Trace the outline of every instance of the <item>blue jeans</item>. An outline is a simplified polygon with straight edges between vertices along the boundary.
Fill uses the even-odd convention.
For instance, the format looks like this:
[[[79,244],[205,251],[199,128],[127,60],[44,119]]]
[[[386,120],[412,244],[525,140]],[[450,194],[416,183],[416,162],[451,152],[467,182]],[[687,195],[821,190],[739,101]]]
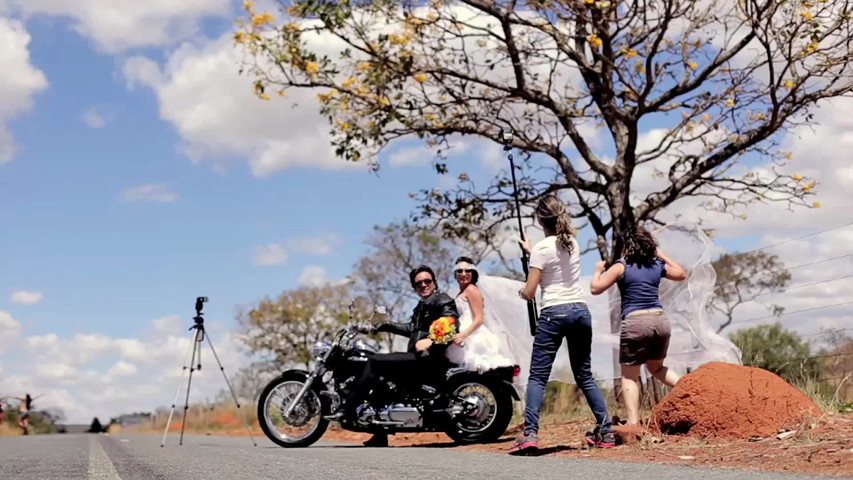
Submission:
[[[528,386],[527,386],[524,430],[525,434],[537,432],[539,425],[539,416],[543,401],[545,390],[555,358],[564,338],[567,342],[571,367],[577,384],[582,391],[596,419],[597,429],[603,434],[611,432],[611,421],[608,414],[604,397],[592,374],[591,367],[592,317],[585,303],[570,303],[545,308],[540,313],[533,347]]]

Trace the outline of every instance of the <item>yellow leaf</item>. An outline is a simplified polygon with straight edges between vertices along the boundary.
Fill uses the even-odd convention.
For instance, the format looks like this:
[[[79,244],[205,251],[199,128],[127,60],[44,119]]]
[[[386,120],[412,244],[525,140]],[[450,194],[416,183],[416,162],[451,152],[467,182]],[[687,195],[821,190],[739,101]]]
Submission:
[[[703,120],[704,121],[708,121],[710,119],[710,115],[706,113],[707,114],[704,114],[702,118]]]
[[[732,98],[728,98],[725,104],[726,106],[731,108],[735,106],[735,100]]]
[[[281,97],[285,97],[287,92],[286,91],[285,89],[282,89],[277,92],[277,94]]]
[[[591,46],[595,49],[599,48],[603,43],[603,41],[596,34],[592,34],[587,37],[587,39]]]
[[[801,175],[797,174],[796,173],[793,177],[794,180],[798,182],[802,180],[804,178]]]
[[[698,68],[698,64],[696,62],[692,61],[688,63],[688,66],[689,68],[694,70]]]
[[[254,15],[251,20],[252,25],[258,26],[267,23],[274,21],[274,17],[270,13],[266,12],[259,15]]]
[[[803,19],[807,20],[811,20],[813,19],[813,15],[812,12],[808,11],[803,11],[805,12],[801,12],[800,15]]]
[[[819,201],[815,201],[813,204],[813,207],[816,208],[821,208],[821,203]]]
[[[811,185],[805,185],[803,188],[804,192],[809,192],[811,189],[812,188]]]
[[[319,71],[319,67],[317,63],[313,62],[308,62],[305,67],[305,71],[310,75],[312,76],[316,75]]]
[[[251,8],[255,5],[255,1],[244,0],[243,3],[243,8],[247,10],[251,10]]]
[[[746,214],[742,214],[740,217],[741,219],[746,220],[748,217],[748,215]]]
[[[426,82],[427,80],[426,74],[418,72],[420,73],[415,74],[413,77],[417,82],[422,83]]]

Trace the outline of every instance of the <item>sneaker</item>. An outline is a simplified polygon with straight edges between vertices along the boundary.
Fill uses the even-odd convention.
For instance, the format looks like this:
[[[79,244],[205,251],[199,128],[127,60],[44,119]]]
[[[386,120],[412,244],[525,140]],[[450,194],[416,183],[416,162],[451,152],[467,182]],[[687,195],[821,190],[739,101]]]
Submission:
[[[527,455],[536,452],[538,449],[538,438],[537,433],[523,434],[518,438],[516,442],[511,448],[508,453],[511,455]]]
[[[596,431],[597,432],[587,432],[585,436],[586,443],[591,447],[602,448],[612,448],[616,446],[616,441],[615,436],[611,431],[603,435]]]

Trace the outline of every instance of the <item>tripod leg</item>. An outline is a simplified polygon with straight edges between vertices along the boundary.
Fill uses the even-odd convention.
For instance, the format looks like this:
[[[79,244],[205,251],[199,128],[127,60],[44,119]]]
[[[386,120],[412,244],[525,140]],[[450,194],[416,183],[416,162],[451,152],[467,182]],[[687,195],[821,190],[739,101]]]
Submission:
[[[191,364],[190,354],[193,350],[194,340],[189,347],[188,347],[184,362],[182,366],[181,375],[171,407],[170,413],[167,422],[163,437],[161,443],[161,447],[163,447],[165,443],[167,434],[171,423],[183,380],[185,373]],[[195,340],[195,334],[192,339]]]
[[[254,439],[250,428],[244,417],[240,414],[240,410],[241,406],[239,402],[232,386],[227,376],[210,339],[209,334],[206,338],[209,345],[222,374],[229,389],[236,406],[238,410],[238,414],[243,421],[245,427],[254,446],[258,446],[257,445]]]
[[[188,407],[188,401],[193,373],[196,369],[192,364],[196,358],[196,352],[200,350],[199,341],[200,329],[197,329],[193,341],[193,351],[186,394],[185,405],[183,414],[181,431],[179,445],[182,445],[183,438],[186,422],[186,418]]]

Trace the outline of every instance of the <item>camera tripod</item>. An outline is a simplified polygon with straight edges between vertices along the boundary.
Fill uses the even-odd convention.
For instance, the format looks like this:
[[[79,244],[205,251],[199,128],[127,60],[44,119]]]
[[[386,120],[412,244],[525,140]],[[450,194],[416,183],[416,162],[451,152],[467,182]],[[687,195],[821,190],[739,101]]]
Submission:
[[[176,391],[161,443],[161,447],[164,447],[166,439],[178,399],[184,374],[189,368],[189,372],[179,445],[182,445],[185,427],[192,376],[194,371],[201,370],[201,343],[206,339],[227,385],[238,410],[238,415],[242,419],[253,445],[257,446],[247,422],[239,413],[241,406],[210,339],[206,334],[202,310],[204,302],[208,301],[208,297],[198,297],[195,304],[196,316],[192,319],[196,322],[189,330],[194,331],[191,343],[182,367],[181,380]]]

